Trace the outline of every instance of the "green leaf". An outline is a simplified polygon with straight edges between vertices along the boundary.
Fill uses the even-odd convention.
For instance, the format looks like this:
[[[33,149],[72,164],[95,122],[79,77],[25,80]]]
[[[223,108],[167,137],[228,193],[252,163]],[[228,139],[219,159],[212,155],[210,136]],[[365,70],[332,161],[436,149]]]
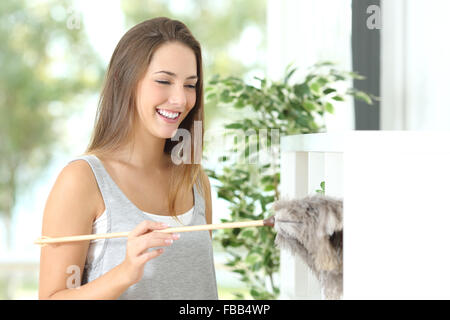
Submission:
[[[334,100],[339,101],[345,101],[343,97],[341,96],[335,96],[331,98]]]
[[[253,238],[254,235],[252,234],[254,233],[253,230],[248,229],[246,230],[245,231],[241,233],[241,237],[244,237]]]
[[[230,129],[241,129],[243,128],[243,124],[239,123],[234,123],[226,125],[225,124],[225,128]]]
[[[259,271],[262,267],[263,265],[261,261],[257,262],[253,264],[252,265],[252,271],[254,272]]]
[[[221,92],[220,99],[223,102],[228,103],[232,101],[233,99],[230,95],[230,91],[227,89],[225,89],[225,90]]]
[[[372,100],[369,95],[361,91],[356,91],[354,94],[355,98],[356,98],[365,102],[370,105],[372,104]]]
[[[220,156],[218,159],[219,162],[224,162],[229,160],[231,158],[224,156]]]
[[[237,263],[237,261],[230,261],[224,264],[227,266],[234,267]]]
[[[347,79],[346,77],[340,74],[334,74],[335,79],[338,81],[343,81]]]
[[[261,89],[265,88],[267,83],[267,80],[262,78],[257,77],[255,76],[254,78],[260,81]]]
[[[243,244],[242,243],[241,241],[232,241],[231,243],[230,241],[230,246],[233,247],[239,247]]]
[[[349,75],[353,78],[359,80],[363,80],[367,78],[357,73],[353,72],[349,72]]]
[[[215,74],[211,76],[211,78],[208,83],[212,85],[213,85],[217,84],[220,80],[220,76],[219,74]]]
[[[320,95],[320,91],[321,85],[317,82],[315,82],[310,85],[310,87],[312,92],[318,95]]]
[[[250,294],[251,294],[253,298],[258,299],[259,299],[261,295],[260,294],[257,290],[253,289],[251,289]]]
[[[325,95],[335,92],[336,92],[336,89],[330,88],[325,89],[323,92]]]
[[[315,75],[311,74],[310,74],[308,75],[307,75],[305,79],[305,83],[309,83],[311,80],[315,78]]]
[[[244,88],[242,84],[238,84],[236,85],[232,88],[231,89],[232,92],[235,93],[240,91],[244,89],[242,88]]]
[[[306,100],[308,101],[304,101],[303,105],[305,108],[306,109],[309,111],[314,111],[316,108],[315,104],[313,102]]]
[[[296,72],[297,68],[293,68],[293,69],[289,71],[287,75],[285,77],[283,81],[284,84],[287,84],[289,80],[295,72]]]
[[[236,270],[232,270],[232,272],[237,273],[243,275],[247,274],[246,273],[246,270],[242,269],[234,269]]]
[[[310,93],[310,89],[308,85],[304,83],[302,84],[298,84],[293,87],[295,95],[301,97],[304,95],[308,95]]]
[[[256,254],[251,254],[246,257],[245,261],[251,265],[255,263],[255,262],[259,260],[259,256]]]
[[[317,82],[320,86],[321,87],[325,86],[329,81],[327,78],[323,77],[319,77],[317,81]]]
[[[261,183],[265,184],[268,183],[273,183],[274,179],[274,176],[270,175],[266,176],[263,176],[261,179]],[[270,165],[271,164],[267,165],[270,166]]]
[[[321,190],[325,190],[325,181],[323,181],[320,183],[320,187],[323,189]]]
[[[212,100],[216,98],[217,96],[218,95],[214,92],[212,93],[208,93],[210,94],[206,95],[206,100]]]
[[[237,293],[235,292],[233,293],[237,299],[242,300],[245,298],[243,294],[241,293]]]
[[[331,66],[335,65],[335,63],[330,61],[324,61],[316,63],[312,66],[315,67]]]
[[[235,108],[240,109],[241,109],[245,107],[244,101],[242,99],[238,99],[238,100],[234,105]]]
[[[322,181],[320,184],[321,189],[315,190],[316,193],[323,194],[324,196],[325,192],[325,181]]]
[[[251,96],[249,95],[253,94],[251,90],[252,89],[247,89],[248,87],[247,85],[245,90],[249,93],[243,92],[242,94],[241,92],[240,98],[244,100],[245,102],[245,100],[249,100]]]
[[[329,102],[328,101],[325,105],[325,110],[329,113],[333,114],[334,113],[334,109],[333,105]]]

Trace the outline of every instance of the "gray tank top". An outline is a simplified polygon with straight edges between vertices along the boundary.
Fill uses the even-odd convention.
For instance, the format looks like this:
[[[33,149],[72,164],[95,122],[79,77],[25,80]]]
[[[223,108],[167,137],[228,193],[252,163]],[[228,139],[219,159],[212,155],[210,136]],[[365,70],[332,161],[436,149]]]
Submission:
[[[145,266],[142,279],[137,283],[130,286],[118,299],[171,300],[175,299],[180,300],[188,299],[193,300],[217,300],[218,297],[212,245],[209,231],[195,231],[182,233],[181,237],[168,247],[164,247],[164,251],[160,256],[149,261]],[[140,210],[129,200],[110,176],[101,162],[95,155],[84,155],[75,158],[69,162],[82,159],[88,162],[94,174],[105,204],[107,217],[107,233],[130,231],[143,221],[152,219]],[[83,273],[82,284],[93,281],[124,261],[126,250],[127,238],[105,239],[101,254],[93,261],[86,265]],[[205,215],[205,203],[195,184],[193,188],[194,196],[194,211],[189,225],[195,225],[206,224]]]

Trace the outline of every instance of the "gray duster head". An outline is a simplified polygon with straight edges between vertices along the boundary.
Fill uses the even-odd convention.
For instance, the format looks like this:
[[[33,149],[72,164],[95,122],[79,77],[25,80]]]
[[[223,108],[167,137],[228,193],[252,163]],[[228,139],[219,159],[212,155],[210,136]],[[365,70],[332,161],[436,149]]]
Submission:
[[[322,195],[314,195],[299,199],[276,201],[273,206],[275,213],[275,228],[277,232],[275,243],[280,249],[286,249],[299,256],[308,265],[320,282],[326,299],[338,299],[342,298],[343,278],[343,205],[341,200]]]

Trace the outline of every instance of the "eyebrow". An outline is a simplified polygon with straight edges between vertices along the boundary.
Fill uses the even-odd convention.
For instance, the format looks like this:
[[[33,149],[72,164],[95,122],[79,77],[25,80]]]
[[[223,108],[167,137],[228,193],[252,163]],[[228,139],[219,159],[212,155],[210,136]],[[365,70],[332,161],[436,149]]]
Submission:
[[[176,74],[172,72],[168,71],[166,71],[162,70],[162,71],[155,72],[154,74],[160,73],[164,73],[174,77],[176,77]],[[186,78],[187,79],[195,79],[199,78],[195,75],[193,75]]]

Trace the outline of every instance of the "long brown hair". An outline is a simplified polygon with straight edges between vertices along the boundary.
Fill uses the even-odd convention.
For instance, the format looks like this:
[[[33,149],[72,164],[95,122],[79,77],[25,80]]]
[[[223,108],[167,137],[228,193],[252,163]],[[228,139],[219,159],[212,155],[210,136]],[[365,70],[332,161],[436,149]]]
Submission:
[[[201,46],[183,22],[163,17],[159,17],[141,22],[129,30],[120,40],[113,53],[108,67],[99,101],[94,130],[90,143],[84,154],[106,155],[119,148],[123,144],[131,141],[133,124],[136,118],[136,91],[138,83],[144,75],[155,51],[164,43],[177,41],[191,48],[195,54],[197,67],[196,103],[179,127],[189,131],[191,138],[191,159],[201,159],[203,147],[204,120],[203,76]],[[170,178],[170,190],[168,196],[169,215],[176,216],[175,207],[176,196],[180,190],[186,192],[192,190],[194,183],[198,186],[206,202],[206,208],[211,206],[208,190],[208,178],[200,163],[175,165]],[[163,153],[170,154],[178,142],[167,138],[165,144]],[[201,121],[201,139],[194,136],[194,121]],[[202,144],[194,148],[194,142]]]

